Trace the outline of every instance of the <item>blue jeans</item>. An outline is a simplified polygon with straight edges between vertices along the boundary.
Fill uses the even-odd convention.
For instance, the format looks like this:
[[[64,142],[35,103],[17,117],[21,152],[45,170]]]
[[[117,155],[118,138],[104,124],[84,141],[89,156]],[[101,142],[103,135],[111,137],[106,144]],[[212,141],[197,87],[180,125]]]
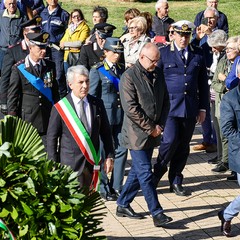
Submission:
[[[240,211],[240,195],[238,195],[227,207],[224,211],[224,215],[223,216],[225,220],[226,221],[230,221],[236,216],[237,216]],[[238,183],[240,186],[240,174],[238,173],[237,172]]]
[[[141,187],[146,203],[147,201],[148,208],[153,217],[164,211],[163,210],[158,200],[157,192],[154,186],[153,181],[151,160],[153,151],[153,149],[146,150],[129,150],[132,158],[132,166],[127,178],[125,185],[123,187],[121,194],[117,200],[117,204],[122,207],[129,207],[130,203],[133,201],[139,190]]]

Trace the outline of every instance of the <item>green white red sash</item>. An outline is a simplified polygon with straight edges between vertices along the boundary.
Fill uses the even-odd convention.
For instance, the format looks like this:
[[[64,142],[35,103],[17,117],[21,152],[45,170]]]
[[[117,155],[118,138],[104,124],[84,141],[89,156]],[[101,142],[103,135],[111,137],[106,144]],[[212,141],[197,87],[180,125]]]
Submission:
[[[0,228],[4,230],[6,233],[7,231],[8,236],[10,240],[15,240],[16,239],[13,234],[9,229],[5,223],[1,218],[0,221]]]
[[[101,162],[100,151],[96,152],[96,150],[87,131],[85,130],[84,126],[77,115],[75,111],[71,105],[66,97],[65,97],[56,104],[54,105],[60,115],[65,123],[76,142],[87,161],[92,165],[93,165],[93,174],[92,183],[90,187],[91,189],[92,187],[97,191],[99,190],[100,178],[100,166]]]

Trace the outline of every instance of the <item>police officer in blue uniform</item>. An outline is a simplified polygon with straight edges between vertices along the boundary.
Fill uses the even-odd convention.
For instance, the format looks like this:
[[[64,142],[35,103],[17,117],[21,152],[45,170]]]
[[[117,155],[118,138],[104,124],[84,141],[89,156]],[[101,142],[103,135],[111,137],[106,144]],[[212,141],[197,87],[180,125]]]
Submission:
[[[120,100],[119,89],[119,84],[120,78],[125,69],[123,64],[119,63],[120,56],[123,51],[123,46],[119,38],[106,38],[103,48],[105,57],[103,61],[93,66],[90,72],[90,88],[89,93],[93,95],[102,99],[107,112],[108,117],[112,132],[112,136],[114,141],[115,147],[114,169],[110,181],[110,189],[108,189],[108,185],[106,183],[106,178],[103,178],[104,185],[105,187],[100,189],[101,196],[107,200],[116,200],[111,192],[114,193],[113,188],[117,194],[117,195],[121,192],[122,188],[126,162],[127,158],[127,149],[119,145],[119,138],[122,126],[123,118],[123,111]]]
[[[59,44],[68,26],[69,17],[69,13],[60,7],[57,0],[47,0],[48,6],[44,8],[40,15],[42,18],[42,25],[43,31],[49,33],[50,37],[49,38],[49,47],[51,47],[47,49],[47,54],[51,60],[55,62],[56,68],[56,77],[59,87],[60,97],[64,97],[67,93],[67,88],[63,62],[64,51],[60,49]]]
[[[160,56],[159,67],[163,69],[165,79],[169,93],[170,103],[170,109],[164,130],[159,150],[159,154],[157,162],[154,166],[154,174],[156,178],[156,185],[167,170],[167,165],[170,161],[169,175],[170,191],[178,195],[184,196],[190,193],[182,187],[183,176],[182,172],[186,164],[189,153],[189,144],[192,137],[196,122],[201,123],[204,121],[206,114],[206,110],[209,104],[209,95],[208,88],[206,67],[202,51],[199,47],[189,44],[191,34],[195,24],[185,20],[174,23],[174,40],[169,46],[160,49]]]

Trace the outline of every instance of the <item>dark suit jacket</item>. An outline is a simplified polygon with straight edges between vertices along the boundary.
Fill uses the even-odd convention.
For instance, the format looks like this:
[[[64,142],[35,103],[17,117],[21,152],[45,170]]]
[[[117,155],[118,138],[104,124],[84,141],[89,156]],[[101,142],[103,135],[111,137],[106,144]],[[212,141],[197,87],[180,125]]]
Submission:
[[[90,43],[92,44],[82,46],[80,53],[80,56],[78,61],[76,65],[84,65],[89,71],[91,68],[91,67],[102,60],[104,59],[101,59],[103,55],[103,50],[101,50],[97,43]],[[96,44],[97,47],[94,51],[94,44]]]
[[[14,64],[23,59],[29,54],[29,50],[24,40],[15,45],[8,48],[8,50],[7,50],[3,60],[1,73],[0,88],[0,100],[2,104],[6,104],[7,102],[7,96],[10,78],[11,74],[11,70]]]
[[[84,179],[83,185],[88,185],[91,181],[92,177],[93,167],[88,163],[71,134],[55,107],[52,108],[47,135],[47,150],[49,159],[51,159],[62,164],[70,166],[74,171],[78,171],[80,175],[83,173],[88,172],[87,176],[88,180]],[[90,104],[92,117],[91,135],[90,137],[97,152],[100,146],[100,142],[99,135],[103,143],[105,152],[107,157],[113,157],[114,153],[110,127],[104,106],[102,100],[96,98],[90,95],[87,96],[87,97]],[[73,101],[70,93],[66,96],[73,108],[75,109]],[[58,145],[58,139],[59,141],[59,148]]]
[[[188,57],[187,62],[188,63],[184,64],[178,51],[173,42],[172,44],[166,47],[160,49],[161,54],[160,55],[159,67],[163,70],[169,94],[170,103],[170,107],[169,116],[174,117],[195,118],[198,114],[200,109],[207,109],[209,102],[209,89],[207,79],[207,72],[205,62],[203,56],[203,51],[198,47],[190,45],[188,47]]]
[[[169,99],[163,72],[157,66],[152,77],[148,78],[148,73],[141,65],[138,60],[134,65],[126,70],[121,77],[120,86],[120,94],[122,105],[124,112],[124,119],[122,129],[122,137],[121,142],[124,147],[135,150],[144,150],[156,147],[160,144],[160,135],[157,137],[150,136],[156,125],[164,126],[167,118],[169,107]]]
[[[18,116],[24,120],[32,124],[37,129],[40,134],[46,134],[50,115],[52,104],[45,96],[30,83],[20,71],[17,67],[19,64],[28,62],[26,59],[18,63],[12,67],[12,71],[9,85],[7,105],[8,105],[8,113],[11,115]],[[56,74],[55,69],[55,64],[48,60],[44,60],[42,67],[41,74],[39,75],[34,68],[30,62],[26,66],[26,70],[33,75],[38,76],[42,79],[46,72],[52,71],[53,75],[53,85],[51,89],[52,91],[53,101],[56,102],[59,100],[58,85],[55,79]]]

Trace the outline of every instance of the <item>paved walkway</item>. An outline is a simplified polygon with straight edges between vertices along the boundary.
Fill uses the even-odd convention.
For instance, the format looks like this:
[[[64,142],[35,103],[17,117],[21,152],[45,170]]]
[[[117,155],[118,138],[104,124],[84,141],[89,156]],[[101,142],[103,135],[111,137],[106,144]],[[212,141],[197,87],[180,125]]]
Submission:
[[[191,151],[188,163],[183,173],[185,177],[184,181],[184,185],[192,191],[192,195],[185,197],[177,196],[173,193],[169,193],[169,188],[166,174],[161,181],[158,188],[158,194],[160,202],[165,210],[165,213],[173,218],[172,222],[168,224],[166,228],[158,228],[154,227],[152,219],[148,211],[147,206],[141,191],[131,205],[135,211],[145,214],[146,218],[142,220],[134,220],[127,218],[120,218],[115,215],[116,207],[116,202],[105,202],[107,209],[107,214],[103,221],[104,234],[106,235],[108,240],[154,240],[158,239],[171,240],[179,240],[226,239],[220,232],[220,222],[217,217],[217,213],[222,207],[227,206],[229,201],[233,200],[240,192],[236,182],[230,182],[226,181],[226,177],[230,172],[223,174],[215,174],[211,172],[212,166],[207,163],[207,160],[215,156],[215,154],[207,154],[203,151],[195,152]],[[236,217],[232,222],[232,228],[235,236],[230,239],[240,239],[240,233],[239,218]],[[199,128],[197,127],[190,146],[202,141]],[[131,164],[131,160],[129,160],[127,165],[126,176]],[[154,153],[156,157],[157,150]]]

